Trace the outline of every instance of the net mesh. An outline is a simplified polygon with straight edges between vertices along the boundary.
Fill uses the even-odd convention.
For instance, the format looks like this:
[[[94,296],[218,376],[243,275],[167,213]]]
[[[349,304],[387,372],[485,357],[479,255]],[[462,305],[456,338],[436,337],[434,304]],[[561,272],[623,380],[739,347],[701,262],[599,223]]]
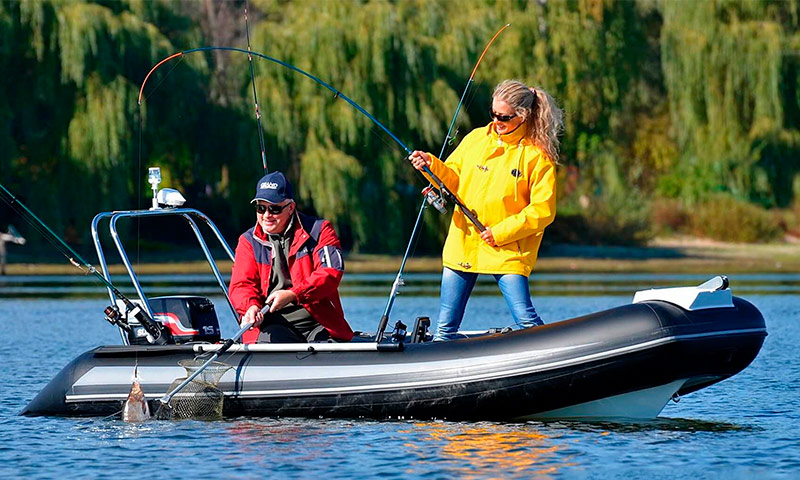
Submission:
[[[201,372],[201,373],[172,397],[167,408],[158,416],[178,419],[217,419],[222,418],[224,395],[218,384],[223,374],[232,367],[220,362],[213,362]],[[187,375],[174,381],[167,392],[172,392],[182,382],[203,365],[204,361],[195,359],[179,361],[179,364],[186,369]]]

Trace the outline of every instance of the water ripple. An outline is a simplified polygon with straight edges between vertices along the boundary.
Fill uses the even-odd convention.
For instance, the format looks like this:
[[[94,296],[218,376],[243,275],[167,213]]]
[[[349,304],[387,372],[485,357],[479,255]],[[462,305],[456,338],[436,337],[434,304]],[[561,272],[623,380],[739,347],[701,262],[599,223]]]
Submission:
[[[344,478],[384,477],[395,478],[614,478],[641,477],[754,478],[769,477],[797,478],[800,474],[800,395],[800,362],[796,346],[800,340],[800,297],[793,295],[757,295],[748,298],[764,313],[769,333],[761,353],[746,370],[732,378],[668,404],[659,419],[645,422],[540,422],[457,422],[404,420],[239,418],[210,422],[186,421],[127,424],[117,418],[28,418],[17,414],[71,358],[97,345],[119,343],[119,334],[101,320],[104,299],[0,299],[0,352],[4,362],[0,374],[0,478],[118,478],[147,471],[164,478],[213,477]],[[534,297],[538,311],[547,319],[568,318],[631,301],[629,295],[610,294],[581,297],[566,296]],[[463,325],[470,328],[484,328],[508,315],[504,300],[497,295],[471,299]],[[369,330],[376,326],[386,298],[359,296],[342,299],[349,319],[355,328]],[[438,296],[399,296],[392,318],[412,319],[423,311],[435,318]],[[234,331],[233,320],[220,311],[224,335]]]

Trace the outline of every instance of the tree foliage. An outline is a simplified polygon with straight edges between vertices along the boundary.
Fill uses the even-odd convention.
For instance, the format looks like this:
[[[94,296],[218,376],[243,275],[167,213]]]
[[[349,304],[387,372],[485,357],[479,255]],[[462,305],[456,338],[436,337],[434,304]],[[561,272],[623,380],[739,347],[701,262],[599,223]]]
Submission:
[[[395,0],[308,1],[250,0],[250,31],[253,50],[281,59],[314,74],[360,104],[411,148],[438,152],[463,88],[484,45],[502,24],[512,23],[484,57],[457,123],[457,141],[469,130],[486,124],[492,86],[513,77],[551,92],[567,112],[559,175],[559,210],[616,231],[606,237],[614,241],[637,241],[643,237],[649,200],[666,197],[688,204],[706,204],[718,191],[767,207],[784,207],[798,200],[800,120],[798,1],[730,0],[699,2],[595,0],[521,2],[513,0]],[[230,237],[254,221],[248,205],[255,181],[262,173],[247,55],[219,51],[186,55],[160,67],[146,85],[142,106],[136,101],[145,75],[155,63],[174,52],[211,44],[246,48],[242,1],[30,0],[0,2],[0,67],[7,76],[0,93],[0,179],[14,191],[58,193],[26,198],[34,210],[49,208],[57,231],[74,217],[81,229],[97,210],[145,205],[147,166],[161,165],[167,185],[182,189],[192,205],[209,212]],[[284,169],[296,184],[301,207],[333,220],[348,247],[364,251],[399,253],[408,237],[421,199],[422,178],[403,160],[407,154],[369,119],[307,77],[255,57],[255,74],[269,169]],[[443,239],[447,218],[427,213],[421,248],[434,253]],[[600,226],[592,242],[603,241]],[[0,224],[11,215],[0,211]]]
[[[782,172],[789,179],[800,170],[797,160],[797,115],[786,115],[787,110],[797,111],[796,76],[797,50],[791,47],[797,35],[797,2],[755,2],[744,0],[720,2],[663,2],[662,48],[664,79],[668,91],[675,137],[682,152],[676,174],[681,177],[680,187],[669,193],[697,201],[714,191],[727,191],[740,199],[761,201],[767,206],[787,206],[793,195],[788,186],[777,180],[777,172]]]

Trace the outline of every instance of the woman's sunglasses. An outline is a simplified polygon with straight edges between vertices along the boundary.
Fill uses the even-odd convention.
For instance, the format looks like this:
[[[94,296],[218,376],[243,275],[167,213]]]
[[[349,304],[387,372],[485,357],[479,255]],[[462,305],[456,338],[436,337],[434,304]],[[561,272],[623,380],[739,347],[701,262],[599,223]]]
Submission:
[[[508,115],[501,115],[496,113],[490,108],[489,112],[491,118],[497,121],[503,122],[507,122],[518,116],[516,114]]]
[[[281,213],[290,203],[282,205],[276,205],[272,204],[268,205],[258,204],[256,206],[256,211],[260,214],[264,214],[268,212],[273,215],[277,215]]]

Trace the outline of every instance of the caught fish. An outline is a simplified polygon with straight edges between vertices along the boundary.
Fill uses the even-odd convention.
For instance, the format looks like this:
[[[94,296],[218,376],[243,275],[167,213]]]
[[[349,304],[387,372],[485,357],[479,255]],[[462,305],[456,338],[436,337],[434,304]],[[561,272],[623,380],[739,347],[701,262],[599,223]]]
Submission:
[[[128,396],[123,406],[122,417],[123,421],[128,422],[140,422],[145,421],[151,418],[150,410],[139,380],[138,371],[135,370],[133,382]]]

